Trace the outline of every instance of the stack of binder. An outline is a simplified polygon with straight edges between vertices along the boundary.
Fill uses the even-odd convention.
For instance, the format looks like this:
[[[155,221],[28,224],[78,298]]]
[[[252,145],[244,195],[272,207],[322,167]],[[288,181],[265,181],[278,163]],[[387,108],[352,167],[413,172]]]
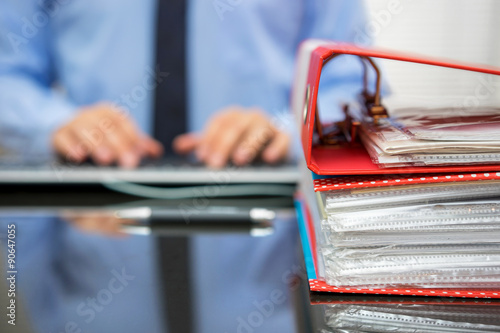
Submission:
[[[300,189],[296,202],[301,235],[311,291],[322,292],[490,298],[500,298],[500,166],[497,154],[500,150],[500,108],[479,108],[473,115],[451,116],[452,109],[412,110],[406,109],[394,118],[382,104],[380,91],[381,73],[373,59],[380,58],[500,75],[500,69],[416,57],[392,52],[366,49],[328,41],[311,40],[303,43],[299,54],[297,75],[291,104],[298,118],[304,156]],[[333,58],[346,54],[359,57],[366,71],[371,67],[376,74],[376,86],[373,93],[368,91],[366,75],[360,101],[347,108],[346,120],[329,134],[319,119],[316,103],[322,68]],[[408,150],[395,149],[399,145]]]

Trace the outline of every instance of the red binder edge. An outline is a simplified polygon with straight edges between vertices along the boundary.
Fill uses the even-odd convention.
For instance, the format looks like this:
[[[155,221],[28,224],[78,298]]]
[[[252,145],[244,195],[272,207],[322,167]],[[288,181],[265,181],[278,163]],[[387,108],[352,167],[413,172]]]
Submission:
[[[470,173],[464,173],[450,174],[444,173],[440,174],[410,175],[388,175],[356,176],[347,176],[326,178],[314,179],[314,191],[317,192],[346,189],[353,189],[375,187],[395,186],[420,184],[439,183],[482,181],[500,180],[500,172]]]
[[[341,296],[319,295],[321,296],[316,296],[311,299],[311,304],[343,304],[364,305],[387,304],[393,304],[400,305],[398,304],[436,305],[440,306],[447,305],[477,305],[500,306],[499,300],[487,299],[454,298],[452,297],[445,299],[440,298],[437,300],[433,300],[432,298],[424,297],[423,299],[420,297],[415,297],[409,300],[408,296],[404,297],[390,298],[383,298],[383,295],[376,299],[372,299],[373,295],[367,296],[363,299],[358,299],[359,295],[349,298],[349,295]]]

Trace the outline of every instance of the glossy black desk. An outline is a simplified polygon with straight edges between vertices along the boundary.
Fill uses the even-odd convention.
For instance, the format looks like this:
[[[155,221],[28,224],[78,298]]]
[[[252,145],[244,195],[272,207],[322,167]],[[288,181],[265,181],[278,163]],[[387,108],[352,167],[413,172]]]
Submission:
[[[162,257],[158,252],[158,243],[181,236],[188,236],[192,252],[190,257],[192,297],[192,313],[182,320],[189,321],[196,332],[252,332],[307,331],[307,297],[298,278],[304,272],[299,260],[298,236],[294,219],[293,202],[290,197],[244,198],[236,200],[210,197],[177,201],[150,200],[109,192],[102,188],[88,187],[69,188],[65,186],[48,188],[11,186],[2,188],[0,195],[0,229],[3,273],[7,274],[8,228],[15,224],[15,255],[16,326],[9,326],[6,319],[0,322],[0,332],[112,332],[167,332],[169,307],[175,308],[177,300],[166,300],[162,291]],[[277,214],[269,221],[246,221],[240,214],[253,208],[264,208]],[[8,284],[2,282],[0,302],[7,305],[12,297],[7,297]],[[225,220],[216,221],[210,217],[216,209],[225,214]],[[149,218],[143,215],[149,211]]]
[[[434,332],[428,322],[408,317],[411,313],[436,320],[442,320],[442,327],[449,332],[473,332],[471,326],[449,323],[453,321],[486,325],[482,331],[495,332],[500,320],[500,306],[495,302],[470,304],[450,303],[443,299],[421,301],[345,295],[326,296],[314,294],[310,301],[291,199],[286,197],[225,199],[210,198],[176,201],[148,200],[109,192],[101,188],[35,188],[3,187],[0,194],[0,230],[3,274],[9,277],[8,254],[9,225],[15,225],[15,281],[3,279],[0,285],[0,301],[3,309],[0,332],[167,332],[169,307],[175,307],[177,301],[165,299],[160,271],[163,263],[157,247],[160,240],[167,241],[173,237],[188,236],[192,252],[189,259],[192,275],[190,279],[192,313],[181,320],[189,321],[194,332]],[[237,215],[252,208],[264,208],[277,213],[271,222],[247,223]],[[218,207],[235,213],[234,220],[203,222],[205,216],[210,221],[210,210]],[[15,326],[8,324],[10,299],[15,299]],[[13,286],[15,290],[15,297],[8,292]],[[150,213],[150,218],[145,218],[143,213]]]

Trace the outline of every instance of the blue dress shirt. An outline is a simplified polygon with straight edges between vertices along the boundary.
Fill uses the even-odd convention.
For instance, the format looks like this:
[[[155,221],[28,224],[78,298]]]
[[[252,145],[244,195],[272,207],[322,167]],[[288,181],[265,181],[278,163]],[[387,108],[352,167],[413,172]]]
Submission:
[[[151,133],[152,103],[155,70],[168,73],[168,69],[156,68],[153,57],[156,1],[152,0],[3,0],[0,4],[0,144],[15,148],[40,152],[50,151],[50,135],[56,128],[72,118],[80,107],[103,101],[111,101],[125,108],[144,132]],[[294,123],[287,117],[296,50],[304,38],[323,38],[352,42],[365,20],[361,0],[191,0],[188,9],[188,25],[189,128],[198,132],[214,112],[230,105],[255,106],[266,110],[282,128],[293,127]],[[293,332],[294,321],[290,306],[289,284],[292,270],[296,270],[295,259],[297,234],[294,221],[282,221],[275,230],[279,235],[268,241],[244,237],[240,239],[215,236],[199,236],[194,245],[197,277],[195,288],[202,291],[197,299],[198,332]],[[361,81],[350,66],[330,67],[331,75],[327,75],[328,102],[338,98],[341,84],[352,83],[359,87]],[[45,328],[60,329],[65,315],[64,305],[52,305],[62,310],[62,317],[52,320],[42,318]],[[271,315],[260,308],[281,291],[284,295],[283,303],[275,302]],[[88,238],[72,233],[71,244],[85,243]],[[138,248],[148,248],[149,238],[134,239]],[[264,320],[258,327],[252,326],[259,317],[253,313],[260,313]],[[107,262],[106,253],[114,251],[103,251],[96,260]],[[115,246],[103,239],[97,248]],[[74,311],[73,305],[66,311]]]
[[[0,143],[10,145],[23,144],[23,149],[44,152],[50,150],[50,136],[53,131],[74,116],[80,107],[103,101],[111,101],[126,109],[144,132],[151,133],[153,91],[155,70],[165,73],[169,69],[157,68],[154,63],[155,17],[156,0],[111,0],[4,0],[0,5],[0,119]],[[345,0],[274,0],[231,1],[225,0],[191,0],[188,9],[188,28],[189,128],[198,132],[214,112],[230,105],[257,106],[277,116],[276,121],[284,127],[290,126],[286,118],[293,78],[294,59],[299,43],[306,38],[324,38],[352,42],[365,19],[361,1]],[[338,65],[331,81],[332,87],[353,79],[351,69]]]

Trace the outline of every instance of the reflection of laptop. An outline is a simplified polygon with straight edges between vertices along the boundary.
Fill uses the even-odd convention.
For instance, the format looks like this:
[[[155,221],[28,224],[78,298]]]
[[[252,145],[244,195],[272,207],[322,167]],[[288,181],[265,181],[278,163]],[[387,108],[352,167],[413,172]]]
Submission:
[[[195,161],[191,158],[173,157],[143,162],[139,168],[132,170],[127,170],[116,167],[98,167],[89,163],[80,165],[74,165],[63,162],[52,156],[24,156],[8,154],[1,154],[0,159],[0,184],[99,184],[107,182],[120,181],[147,184],[170,184],[174,185],[211,184],[235,184],[256,183],[295,184],[298,179],[298,172],[296,166],[290,162],[274,166],[258,164],[242,167],[230,166],[221,170],[212,170]]]

